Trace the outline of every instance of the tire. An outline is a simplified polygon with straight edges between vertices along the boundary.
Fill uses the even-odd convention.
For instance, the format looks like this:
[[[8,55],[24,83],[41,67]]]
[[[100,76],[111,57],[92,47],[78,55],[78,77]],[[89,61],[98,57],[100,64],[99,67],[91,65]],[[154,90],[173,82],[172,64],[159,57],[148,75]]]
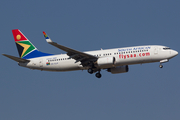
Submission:
[[[93,74],[93,70],[94,69],[90,68],[88,69],[88,73]]]
[[[160,68],[163,68],[163,65],[159,65]]]
[[[97,74],[95,75],[97,78],[101,78],[103,76],[99,73],[95,73]]]

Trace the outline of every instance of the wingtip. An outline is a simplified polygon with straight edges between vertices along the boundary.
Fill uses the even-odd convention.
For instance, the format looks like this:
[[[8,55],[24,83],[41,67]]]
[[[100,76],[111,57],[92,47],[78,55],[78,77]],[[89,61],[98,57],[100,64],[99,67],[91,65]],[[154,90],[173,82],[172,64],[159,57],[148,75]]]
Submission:
[[[43,30],[43,34],[46,35],[46,34]]]
[[[46,39],[47,42],[50,43],[53,41],[50,39]]]
[[[53,42],[45,32],[44,30],[43,32],[44,36],[46,40],[46,42],[50,43]]]
[[[43,31],[44,37],[47,39],[49,39],[48,35]]]

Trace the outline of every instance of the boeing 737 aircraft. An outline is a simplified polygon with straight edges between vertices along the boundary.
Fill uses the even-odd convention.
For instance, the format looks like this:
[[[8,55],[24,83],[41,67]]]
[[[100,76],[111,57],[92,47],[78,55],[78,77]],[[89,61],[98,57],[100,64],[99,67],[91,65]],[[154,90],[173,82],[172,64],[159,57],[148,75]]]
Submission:
[[[86,52],[82,52],[63,46],[52,41],[46,33],[44,31],[43,33],[47,42],[52,45],[66,52],[66,54],[61,54],[57,55],[40,52],[23,34],[20,30],[16,29],[12,30],[12,31],[17,48],[19,53],[19,57],[15,57],[10,55],[4,54],[3,55],[19,63],[18,64],[18,65],[32,69],[42,70],[47,71],[66,71],[83,70],[87,70],[89,74],[97,73],[94,75],[98,78],[101,78],[101,72],[100,74],[101,69],[104,69],[113,74],[119,73],[123,73],[128,72],[129,68],[128,69],[128,65],[148,63],[156,62],[160,62],[159,68],[163,68],[162,63],[167,62],[172,58],[179,54],[178,53],[178,52],[169,48],[169,47],[157,45],[134,46],[134,47],[119,48],[102,50],[90,51]]]

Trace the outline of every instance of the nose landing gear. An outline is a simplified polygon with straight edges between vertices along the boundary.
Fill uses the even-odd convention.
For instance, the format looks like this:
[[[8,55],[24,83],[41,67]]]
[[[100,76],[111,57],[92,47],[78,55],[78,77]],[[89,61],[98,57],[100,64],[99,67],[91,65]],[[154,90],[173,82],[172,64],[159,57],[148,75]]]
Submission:
[[[162,68],[163,68],[162,62],[163,63],[170,61],[167,59],[163,59],[165,60],[161,60],[160,63],[159,67]]]
[[[158,66],[161,68],[163,68],[163,65],[161,64]]]

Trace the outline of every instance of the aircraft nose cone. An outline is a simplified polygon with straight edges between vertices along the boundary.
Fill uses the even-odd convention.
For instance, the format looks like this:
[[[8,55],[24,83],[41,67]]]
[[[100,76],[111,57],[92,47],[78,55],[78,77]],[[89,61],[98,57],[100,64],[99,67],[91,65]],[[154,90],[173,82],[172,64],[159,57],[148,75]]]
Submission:
[[[176,52],[175,50],[176,54],[177,56],[178,54],[177,50]]]
[[[173,55],[176,56],[178,55],[178,52],[174,50],[173,51]]]

